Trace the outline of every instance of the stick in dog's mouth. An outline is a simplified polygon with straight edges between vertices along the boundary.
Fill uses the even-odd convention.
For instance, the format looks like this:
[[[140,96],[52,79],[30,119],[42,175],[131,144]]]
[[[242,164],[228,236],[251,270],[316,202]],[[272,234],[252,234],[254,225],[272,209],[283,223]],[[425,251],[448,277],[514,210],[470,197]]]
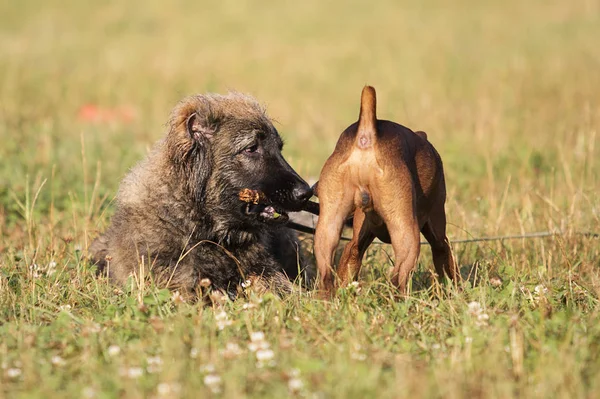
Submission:
[[[262,192],[258,190],[254,190],[249,188],[245,188],[239,191],[239,197],[240,200],[247,203],[251,203],[256,205],[260,203],[261,201],[264,202],[266,201],[266,195]]]

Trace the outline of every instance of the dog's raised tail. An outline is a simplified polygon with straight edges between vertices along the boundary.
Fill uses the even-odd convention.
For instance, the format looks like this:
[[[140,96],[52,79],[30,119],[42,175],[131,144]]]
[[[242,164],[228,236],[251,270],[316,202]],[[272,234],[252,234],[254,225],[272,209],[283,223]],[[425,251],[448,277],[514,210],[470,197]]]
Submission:
[[[374,143],[376,138],[376,128],[377,124],[376,111],[376,93],[374,88],[370,86],[365,86],[362,91],[360,113],[358,124],[358,131],[356,143],[359,148],[364,149],[371,147]]]

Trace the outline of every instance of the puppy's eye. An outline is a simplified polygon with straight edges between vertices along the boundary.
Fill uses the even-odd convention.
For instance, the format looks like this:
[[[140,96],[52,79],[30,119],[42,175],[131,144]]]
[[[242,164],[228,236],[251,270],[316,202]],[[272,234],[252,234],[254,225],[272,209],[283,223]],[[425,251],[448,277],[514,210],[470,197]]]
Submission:
[[[244,152],[247,153],[255,153],[257,152],[259,148],[258,143],[256,143],[252,145],[246,148],[245,148]]]

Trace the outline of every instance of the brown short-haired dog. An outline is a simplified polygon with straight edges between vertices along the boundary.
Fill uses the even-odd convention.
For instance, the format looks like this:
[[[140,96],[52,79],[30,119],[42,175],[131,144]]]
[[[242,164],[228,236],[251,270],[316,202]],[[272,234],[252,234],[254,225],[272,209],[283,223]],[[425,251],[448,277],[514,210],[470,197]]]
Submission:
[[[342,227],[347,217],[354,211],[353,237],[344,250],[337,271],[340,284],[344,285],[358,276],[365,251],[375,237],[393,246],[395,258],[392,280],[402,293],[406,292],[407,281],[416,264],[420,249],[420,231],[431,245],[435,269],[440,277],[445,273],[453,280],[458,277],[458,272],[446,234],[446,219],[444,207],[446,196],[443,168],[440,156],[428,140],[425,132],[415,132],[394,122],[376,119],[376,95],[373,87],[367,86],[362,91],[359,121],[351,125],[341,134],[334,152],[323,167],[317,188],[320,205],[320,213],[315,236],[315,252],[320,278],[320,288],[328,295],[332,294],[336,284],[333,277],[333,254],[338,243]]]

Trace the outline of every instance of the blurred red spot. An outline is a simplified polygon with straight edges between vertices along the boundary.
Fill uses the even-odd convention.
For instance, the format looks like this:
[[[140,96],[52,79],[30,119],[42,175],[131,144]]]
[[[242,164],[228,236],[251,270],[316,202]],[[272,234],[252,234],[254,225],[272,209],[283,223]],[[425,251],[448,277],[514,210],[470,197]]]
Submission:
[[[95,105],[89,104],[87,104],[82,106],[79,110],[78,115],[79,119],[85,121],[97,121],[99,118],[99,110]]]
[[[78,112],[78,119],[84,122],[97,123],[131,123],[136,117],[136,110],[131,106],[126,105],[110,108],[105,108],[92,104],[86,104],[81,106]]]

